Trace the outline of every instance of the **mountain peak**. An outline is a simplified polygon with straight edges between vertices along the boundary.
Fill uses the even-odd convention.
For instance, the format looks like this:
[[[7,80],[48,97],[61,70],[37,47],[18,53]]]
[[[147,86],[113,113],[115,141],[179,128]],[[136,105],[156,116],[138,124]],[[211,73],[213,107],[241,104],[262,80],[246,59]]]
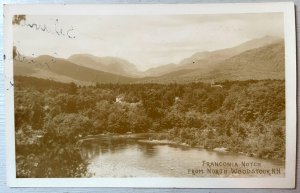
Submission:
[[[89,54],[74,54],[68,58],[68,60],[78,65],[86,67],[93,69],[111,73],[123,75],[131,77],[135,77],[139,76],[140,72],[139,71],[135,65],[123,59],[116,57],[107,56],[105,57],[99,57]]]
[[[258,38],[247,41],[233,47],[214,51],[210,51],[198,52],[192,55],[191,57],[183,59],[179,64],[170,66],[165,65],[150,69],[147,71],[148,73],[147,75],[155,76],[159,76],[173,72],[177,71],[188,70],[192,69],[206,71],[213,68],[220,62],[242,53],[246,51],[278,43],[283,43],[283,39],[279,37],[269,36],[264,36],[259,38]]]
[[[140,72],[135,65],[123,59],[109,56],[105,57],[99,57],[89,54],[75,54],[66,59],[58,58],[47,55],[43,55],[30,59],[26,59],[26,64],[14,59],[14,74],[19,75],[26,75],[40,77],[49,77],[67,82],[73,81],[96,82],[108,83],[113,82],[132,82],[140,80],[163,82],[167,82],[178,81],[182,82],[187,81],[218,79],[218,78],[227,79],[258,79],[269,78],[280,79],[284,78],[284,41],[281,37],[265,36],[260,38],[252,39],[234,47],[220,50],[200,52],[194,54],[190,57],[185,59],[179,64],[172,63],[148,69],[144,72]]]

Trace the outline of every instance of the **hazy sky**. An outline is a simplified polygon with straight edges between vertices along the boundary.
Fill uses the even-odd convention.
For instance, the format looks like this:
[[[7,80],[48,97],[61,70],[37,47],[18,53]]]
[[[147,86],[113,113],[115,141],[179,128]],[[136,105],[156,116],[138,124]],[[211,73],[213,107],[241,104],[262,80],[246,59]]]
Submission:
[[[82,53],[86,53],[98,56],[114,56],[122,58],[133,63],[141,70],[169,63],[178,63],[183,59],[192,55],[197,52],[216,50],[234,46],[254,38],[259,38],[267,35],[283,37],[283,14],[279,13],[266,13],[262,14],[241,14],[219,15],[174,15],[108,16],[27,16],[26,23],[31,24],[35,23],[47,26],[50,31],[48,32],[32,28],[27,25],[14,25],[14,43],[22,54],[29,56],[34,55],[34,56],[46,54],[63,58],[67,58],[73,54]],[[60,35],[60,28],[64,34],[69,30],[69,35],[76,38],[70,38],[66,35]]]

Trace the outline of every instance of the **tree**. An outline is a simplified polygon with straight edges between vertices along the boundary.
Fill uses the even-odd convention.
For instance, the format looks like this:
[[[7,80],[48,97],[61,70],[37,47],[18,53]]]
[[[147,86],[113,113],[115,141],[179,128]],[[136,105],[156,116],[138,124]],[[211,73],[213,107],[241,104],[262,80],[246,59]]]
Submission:
[[[48,131],[51,131],[53,135],[60,136],[64,137],[69,140],[75,140],[75,139],[77,135],[86,133],[91,129],[92,125],[88,117],[86,117],[80,114],[73,113],[69,114],[61,113],[53,118],[53,120],[49,123],[47,123],[46,127]]]
[[[76,94],[77,92],[77,85],[75,83],[71,82],[69,85],[69,93],[72,94]]]

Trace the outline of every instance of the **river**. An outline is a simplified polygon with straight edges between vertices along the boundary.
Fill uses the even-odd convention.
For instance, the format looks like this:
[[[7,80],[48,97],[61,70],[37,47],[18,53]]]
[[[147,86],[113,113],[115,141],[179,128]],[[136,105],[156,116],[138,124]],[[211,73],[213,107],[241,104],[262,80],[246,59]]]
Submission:
[[[245,156],[241,154],[208,150],[201,148],[194,148],[177,145],[155,144],[141,143],[139,138],[116,138],[104,136],[85,140],[81,146],[81,155],[88,163],[88,171],[92,177],[267,177],[280,177],[284,176],[284,162],[273,160],[268,160]]]

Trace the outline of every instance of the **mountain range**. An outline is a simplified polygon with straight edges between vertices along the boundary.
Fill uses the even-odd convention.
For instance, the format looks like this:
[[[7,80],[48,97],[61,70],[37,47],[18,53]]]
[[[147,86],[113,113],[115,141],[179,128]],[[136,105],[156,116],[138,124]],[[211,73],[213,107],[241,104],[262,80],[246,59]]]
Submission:
[[[230,48],[213,51],[199,52],[192,55],[191,57],[183,59],[179,64],[173,64],[163,65],[156,68],[152,68],[146,71],[147,75],[150,76],[159,76],[168,73],[172,71],[175,71],[183,69],[212,68],[212,65],[239,54],[245,51],[271,44],[280,42],[282,39],[275,37],[270,36],[266,36],[261,38],[251,40],[237,46]],[[150,72],[155,72],[153,73]]]
[[[70,61],[65,59],[52,57],[53,56],[44,55],[36,58],[31,59],[27,59],[19,60],[14,60],[14,75],[17,76],[19,75],[24,76],[29,76],[48,79],[61,82],[73,82],[79,84],[91,84],[96,82],[101,83],[129,83],[137,80],[136,79],[129,77],[102,71],[75,64]]]
[[[120,75],[125,75],[131,77],[137,77],[141,76],[139,71],[135,65],[123,59],[115,57],[97,57],[92,55],[86,54],[77,54],[69,57],[68,60],[73,63],[81,66],[93,69],[100,71],[112,73]]]
[[[285,56],[284,55],[284,40],[279,38],[266,36],[261,38],[251,40],[234,47],[215,51],[198,52],[176,64],[169,64],[149,69],[143,72],[139,71],[135,65],[123,59],[115,57],[99,57],[87,54],[79,54],[73,55],[66,59],[45,55],[34,58],[23,56],[17,56],[14,60],[14,75],[29,76],[54,80],[61,82],[74,82],[78,84],[111,83],[167,83],[176,82],[180,83],[200,81],[206,82],[213,81],[235,80],[262,79],[284,79]]]

